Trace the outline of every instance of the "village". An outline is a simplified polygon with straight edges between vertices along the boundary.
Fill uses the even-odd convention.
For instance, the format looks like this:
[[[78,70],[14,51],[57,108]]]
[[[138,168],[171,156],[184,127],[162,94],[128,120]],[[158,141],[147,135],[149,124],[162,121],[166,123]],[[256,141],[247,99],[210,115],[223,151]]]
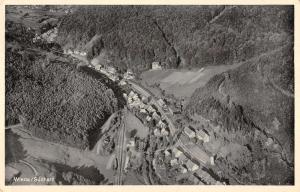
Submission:
[[[89,64],[88,67],[93,68],[106,76],[113,81],[119,84],[120,87],[134,84],[128,92],[123,94],[124,99],[126,99],[128,109],[149,129],[150,139],[152,141],[157,141],[155,145],[153,153],[154,155],[151,162],[156,175],[161,179],[167,182],[175,178],[177,183],[179,180],[186,179],[193,184],[201,185],[206,184],[226,184],[223,182],[219,181],[215,178],[207,171],[206,166],[214,166],[214,156],[206,153],[195,143],[189,141],[193,140],[200,141],[204,143],[209,142],[210,137],[208,132],[204,129],[196,128],[196,129],[191,126],[185,126],[181,135],[177,141],[173,137],[175,132],[179,132],[168,123],[168,118],[166,114],[171,115],[173,114],[171,109],[166,104],[163,98],[158,98],[146,92],[135,89],[136,85],[135,76],[132,70],[128,69],[126,73],[122,74],[118,74],[115,68],[111,66],[104,66],[100,64],[96,65]],[[148,142],[132,137],[127,143],[127,153],[124,168],[124,172],[128,171],[129,167],[133,167],[136,162],[135,155],[144,150]],[[86,52],[76,50],[74,51],[68,50],[66,54],[76,54],[82,56],[86,56]],[[162,70],[162,67],[159,62],[152,62],[152,70]],[[165,177],[163,176],[176,174],[176,177]],[[189,142],[189,147],[184,145]]]

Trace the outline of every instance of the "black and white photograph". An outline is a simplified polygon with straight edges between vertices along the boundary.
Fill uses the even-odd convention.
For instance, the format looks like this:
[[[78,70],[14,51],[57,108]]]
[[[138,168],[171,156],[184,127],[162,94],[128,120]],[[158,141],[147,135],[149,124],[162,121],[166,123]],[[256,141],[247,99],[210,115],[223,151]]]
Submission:
[[[230,185],[261,185],[295,186],[295,141],[294,25],[295,5],[289,5],[143,5],[24,5],[5,5],[5,83],[5,186],[26,185]]]

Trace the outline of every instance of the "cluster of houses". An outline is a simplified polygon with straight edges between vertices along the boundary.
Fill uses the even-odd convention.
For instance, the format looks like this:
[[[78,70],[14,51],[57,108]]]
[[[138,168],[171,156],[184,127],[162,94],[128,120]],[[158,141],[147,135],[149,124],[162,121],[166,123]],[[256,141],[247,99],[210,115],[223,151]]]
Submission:
[[[128,107],[132,109],[133,108],[137,109],[142,116],[145,117],[146,122],[150,122],[151,121],[155,122],[155,127],[153,132],[155,136],[159,137],[162,136],[168,136],[170,132],[169,129],[165,120],[158,111],[154,105],[148,103],[150,99],[145,96],[140,97],[138,94],[133,91],[131,91],[128,95],[124,93],[123,95],[126,100],[127,100],[128,106]]]
[[[183,174],[186,175],[186,174],[190,174],[188,179],[194,182],[194,184],[200,184],[198,185],[205,184],[212,184],[214,185],[219,184],[223,184],[215,179],[206,171],[197,164],[195,163],[182,152],[178,147],[175,147],[171,149],[165,149],[163,152],[166,159],[169,159],[169,162],[172,167],[178,167],[178,171]]]
[[[57,37],[58,31],[57,27],[53,27],[55,28],[51,29],[44,33],[40,35],[36,33],[35,36],[32,41],[34,42],[32,43],[36,43],[40,41],[47,41],[49,43],[53,42],[56,37]]]
[[[102,67],[101,66],[100,64],[101,69],[100,67],[100,70],[99,71],[104,74],[110,79],[113,81],[118,81],[119,79],[119,78],[116,72],[116,69],[113,67],[112,66]]]
[[[165,102],[164,101],[164,100],[160,98],[160,99],[157,100],[158,105],[166,112],[170,110],[169,109]]]
[[[69,50],[64,50],[64,54],[73,54],[82,56],[86,56],[88,54],[84,51],[75,50],[67,49]]]
[[[181,150],[176,147],[174,147],[171,151],[169,150],[165,150],[164,153],[166,157],[172,154],[175,154],[171,157],[173,157],[170,162],[171,166],[180,165],[180,169],[181,173],[187,173],[188,171],[191,172],[195,171],[199,169],[199,166],[193,162],[187,157],[186,156]]]
[[[127,80],[130,80],[135,78],[135,77],[131,69],[127,69],[127,71],[128,72],[124,73],[123,78]]]
[[[205,142],[203,143],[209,142],[210,137],[209,136],[208,132],[204,129],[194,129],[194,128],[190,126],[186,126],[184,129],[185,134],[190,138],[197,138],[199,140]]]

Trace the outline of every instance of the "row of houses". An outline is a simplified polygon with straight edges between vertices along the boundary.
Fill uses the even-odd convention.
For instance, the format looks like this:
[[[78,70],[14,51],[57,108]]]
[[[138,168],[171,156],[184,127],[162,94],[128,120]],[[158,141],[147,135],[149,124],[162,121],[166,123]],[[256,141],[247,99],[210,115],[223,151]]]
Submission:
[[[64,54],[73,54],[82,56],[86,56],[88,54],[84,51],[82,51],[69,49],[68,50],[64,50]]]
[[[186,126],[184,129],[185,134],[190,138],[197,138],[198,140],[202,140],[205,144],[205,142],[209,142],[210,138],[209,133],[204,129],[194,129],[194,128],[190,126]]]
[[[143,96],[140,98],[138,94],[133,91],[131,91],[128,95],[124,94],[123,94],[126,100],[127,98],[127,101],[129,108],[135,108],[139,110],[139,113],[143,114],[144,117],[147,122],[153,121],[155,122],[154,135],[158,137],[159,136],[168,136],[170,132],[169,127],[168,129],[167,123],[161,116],[157,109],[156,109],[154,105],[150,104],[146,104],[149,100],[150,99],[144,96]]]
[[[195,184],[211,184],[215,185],[220,184],[225,184],[220,182],[215,179],[206,171],[200,167],[199,166],[199,165],[195,163],[188,157],[179,149],[179,148],[175,147],[173,148],[164,150],[164,153],[165,157],[171,157],[170,164],[172,167],[177,166],[179,166],[179,169],[182,174],[188,173],[192,173],[190,176]]]
[[[193,172],[199,169],[199,166],[186,156],[181,150],[176,147],[169,149],[164,150],[164,154],[166,158],[171,158],[170,163],[170,164],[172,167],[177,166],[179,166],[181,174],[182,173]]]
[[[119,79],[118,74],[117,76],[116,69],[114,67],[110,66],[103,66],[100,64],[96,65],[95,64],[95,69],[100,72],[104,74],[110,79],[113,81],[118,81]],[[93,65],[89,65],[89,67],[93,67]],[[122,82],[126,84],[126,82],[124,81]],[[120,82],[119,83],[120,85]]]

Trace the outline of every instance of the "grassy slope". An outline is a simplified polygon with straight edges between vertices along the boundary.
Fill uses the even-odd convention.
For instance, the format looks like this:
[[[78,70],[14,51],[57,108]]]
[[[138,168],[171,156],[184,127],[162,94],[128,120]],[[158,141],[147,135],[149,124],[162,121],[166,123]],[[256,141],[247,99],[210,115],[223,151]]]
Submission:
[[[275,175],[275,171],[270,164],[267,168],[265,176],[260,182],[267,182],[276,183],[282,180],[288,179],[293,170],[293,165],[294,111],[294,98],[286,95],[274,88],[271,82],[276,80],[276,85],[293,95],[293,65],[292,44],[277,49],[253,58],[241,66],[228,72],[213,77],[206,85],[206,86],[195,91],[186,110],[188,115],[199,114],[209,119],[222,126],[222,129],[236,134],[236,138],[228,140],[231,142],[236,142],[243,145],[248,145],[252,148],[253,162],[255,162],[263,156],[273,163],[278,163],[278,169],[289,170],[280,176],[276,175],[272,176],[273,171]],[[266,142],[267,137],[272,138],[279,146],[279,152],[282,156],[277,159],[271,154],[272,149],[267,149]],[[266,137],[262,139],[256,139],[253,137],[255,130],[259,130],[260,134]],[[261,143],[261,148],[266,151],[256,151],[255,147],[257,143]],[[247,171],[252,172],[256,170],[253,166]],[[290,182],[289,180],[284,182]]]

